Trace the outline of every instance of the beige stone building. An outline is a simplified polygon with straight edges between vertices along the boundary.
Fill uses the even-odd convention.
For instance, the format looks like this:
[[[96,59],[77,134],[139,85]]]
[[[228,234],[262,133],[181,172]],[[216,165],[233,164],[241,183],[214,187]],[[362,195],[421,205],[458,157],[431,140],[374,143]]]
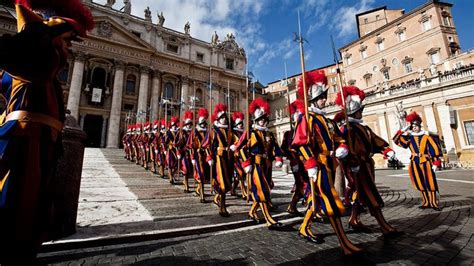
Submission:
[[[426,129],[442,137],[445,148],[445,162],[470,167],[474,166],[474,50],[461,52],[459,41],[451,12],[452,4],[434,1],[429,2],[407,13],[402,10],[388,10],[385,6],[356,15],[356,22],[358,26],[359,38],[339,49],[343,60],[343,78],[345,84],[353,84],[364,90],[367,95],[364,121],[378,134],[388,141],[397,153],[402,162],[407,163],[410,155],[408,151],[395,146],[391,140],[394,135],[404,124],[404,115],[414,110],[421,114]],[[274,120],[272,129],[277,133],[289,128],[287,115]],[[284,109],[286,105],[286,98],[280,99],[278,94],[272,102],[272,109]],[[335,114],[340,108],[331,105],[325,109],[331,115]],[[377,166],[382,167],[386,164],[380,156],[375,156]],[[276,88],[276,84],[271,83],[266,90],[271,92],[272,86]],[[330,88],[329,102],[333,100],[333,92]],[[330,74],[333,66],[329,66],[324,70]],[[333,85],[329,78],[329,87]],[[279,90],[285,91],[286,87]]]
[[[63,84],[65,101],[72,115],[79,119],[81,126],[89,136],[87,145],[97,147],[118,147],[121,143],[120,138],[124,132],[127,124],[165,118],[165,111],[169,120],[172,115],[177,116],[191,107],[191,97],[195,93],[199,101],[196,106],[209,106],[209,82],[213,85],[212,97],[214,102],[230,102],[230,111],[242,110],[246,107],[245,78],[246,58],[245,51],[237,44],[234,34],[229,34],[221,39],[215,34],[209,42],[197,39],[190,35],[190,25],[183,22],[183,33],[165,27],[164,18],[159,16],[158,24],[152,23],[150,10],[145,10],[144,19],[130,14],[130,5],[120,10],[113,9],[108,5],[101,5],[88,0],[86,3],[92,11],[96,26],[85,41],[73,44],[73,56],[66,67],[60,74],[60,79]],[[12,15],[15,11],[9,7],[0,9],[0,34],[16,32],[16,22]],[[230,87],[230,98],[227,97],[227,87]]]

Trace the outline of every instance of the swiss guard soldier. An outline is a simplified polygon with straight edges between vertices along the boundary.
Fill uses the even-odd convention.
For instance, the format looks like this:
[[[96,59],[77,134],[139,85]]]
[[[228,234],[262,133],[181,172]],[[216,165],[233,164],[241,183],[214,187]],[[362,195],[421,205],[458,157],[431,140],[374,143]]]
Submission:
[[[270,107],[268,103],[261,98],[257,98],[249,105],[249,111],[253,116],[254,124],[250,134],[250,138],[247,144],[250,159],[243,164],[246,173],[251,172],[250,191],[253,199],[253,203],[249,212],[249,218],[258,223],[260,220],[257,214],[257,208],[260,207],[264,216],[267,225],[269,229],[278,229],[282,227],[282,223],[275,221],[269,211],[269,205],[271,198],[271,187],[273,187],[271,176],[266,176],[269,172],[268,169],[272,167],[272,163],[275,159],[277,167],[281,167],[283,162],[282,158],[283,154],[275,139],[274,135],[268,130],[267,126],[269,121]],[[247,137],[245,135],[241,137]]]
[[[342,88],[345,96],[345,107],[343,106],[341,95],[337,94],[336,104],[344,108],[348,116],[349,126],[346,125],[343,130],[344,137],[350,145],[350,150],[348,158],[345,161],[346,172],[350,172],[352,176],[354,188],[350,188],[354,192],[351,198],[353,202],[352,211],[349,221],[349,226],[358,231],[371,231],[367,227],[360,222],[359,218],[362,204],[369,208],[371,215],[375,217],[382,230],[383,236],[390,237],[401,234],[385,220],[381,209],[384,203],[378,191],[374,181],[375,177],[373,154],[378,153],[383,153],[385,157],[391,158],[395,158],[395,152],[390,148],[388,143],[372,131],[367,125],[363,124],[362,118],[362,114],[364,107],[363,101],[365,97],[365,92],[354,86],[347,86]]]
[[[184,121],[180,138],[179,142],[178,153],[178,159],[181,159],[181,171],[184,177],[184,192],[189,192],[189,178],[192,178],[193,172],[193,168],[191,156],[192,152],[191,151],[192,147],[188,147],[187,144],[190,143],[189,139],[192,135],[193,125],[193,112],[187,110],[184,115]]]
[[[150,146],[149,146],[151,138],[151,123],[147,121],[144,125],[143,138],[142,137],[143,153],[143,160],[142,164],[146,171],[147,170],[149,169],[149,164],[148,166],[150,159],[149,153],[150,151]]]
[[[290,165],[294,178],[295,182],[294,191],[291,201],[287,209],[287,212],[295,216],[305,216],[300,212],[298,211],[296,205],[300,199],[305,199],[307,195],[310,192],[307,173],[305,170],[303,162],[299,155],[299,153],[291,146],[293,141],[295,128],[292,127],[292,130],[289,130],[284,133],[281,148],[286,158],[290,161]],[[290,113],[293,117],[292,122],[294,123],[294,127],[296,127],[296,123],[300,117],[305,114],[305,107],[304,102],[300,100],[296,100],[289,105]]]
[[[167,123],[165,119],[163,119],[160,123],[160,130],[158,134],[157,135],[155,143],[155,155],[156,153],[155,161],[157,165],[158,170],[157,168],[158,175],[162,177],[163,178],[165,178],[166,156],[166,140],[167,130],[166,123]]]
[[[131,160],[130,145],[131,132],[132,126],[128,124],[126,134],[123,135],[122,141],[124,149],[124,156],[127,160]]]
[[[136,146],[137,130],[137,125],[132,125],[131,128],[131,135],[129,143],[130,145],[131,160],[129,161],[133,162],[136,160],[138,160],[138,147]]]
[[[245,145],[238,150],[236,144],[244,132],[244,114],[240,112],[235,112],[232,114],[233,126],[233,130],[232,128],[234,139],[233,143],[230,147],[234,154],[234,180],[231,191],[231,195],[236,196],[236,189],[240,181],[240,186],[242,193],[242,198],[245,199],[247,198],[247,190],[245,185],[246,175],[242,163],[247,159],[245,155],[246,150]]]
[[[150,164],[151,162],[150,171],[153,173],[157,173],[156,160],[157,153],[156,155],[157,143],[158,133],[159,125],[160,125],[159,121],[155,120],[152,125],[151,135],[151,141],[149,142],[150,150]]]
[[[10,2],[15,2],[18,34],[12,35],[5,34],[0,37],[0,68],[4,70],[3,77],[9,77],[7,84],[2,81],[2,93],[6,100],[6,106],[0,118],[0,225],[2,229],[0,245],[0,264],[12,264],[28,265],[33,263],[41,243],[50,239],[47,230],[50,225],[52,209],[52,178],[57,161],[62,149],[60,136],[65,117],[62,88],[56,77],[67,61],[72,41],[81,41],[80,37],[86,37],[86,30],[92,30],[94,23],[90,11],[79,1],[37,1],[18,0]],[[33,12],[33,10],[42,12],[43,17]]]
[[[304,165],[314,189],[308,197],[308,208],[302,224],[299,231],[299,235],[312,242],[317,243],[323,242],[323,240],[312,233],[311,228],[312,221],[314,214],[320,210],[327,216],[339,240],[344,255],[355,255],[363,251],[354,245],[347,237],[344,231],[340,218],[344,214],[345,209],[341,200],[334,187],[334,180],[337,161],[335,157],[342,158],[348,155],[348,148],[337,127],[330,119],[326,118],[325,113],[322,109],[324,108],[327,100],[327,78],[323,71],[315,71],[306,73],[306,87],[308,90],[308,98],[310,105],[308,109],[309,121],[306,121],[305,115],[300,115],[297,120],[297,126],[293,142],[293,146],[297,147],[299,152],[303,159]],[[304,93],[303,79],[298,82],[298,93],[303,96]]]
[[[443,156],[440,146],[430,134],[422,129],[422,119],[416,112],[412,112],[406,117],[406,121],[410,124],[408,126],[398,131],[393,139],[396,144],[403,148],[409,148],[412,154],[410,163],[408,170],[412,183],[416,190],[420,191],[422,195],[422,205],[418,207],[422,209],[431,208],[440,212],[438,201],[436,194],[438,187],[435,172],[440,165],[437,157]]]
[[[229,192],[232,186],[233,164],[233,153],[229,148],[233,139],[233,133],[230,127],[229,118],[226,105],[220,103],[215,106],[213,116],[214,120],[212,132],[213,136],[211,142],[211,154],[213,158],[214,166],[212,166],[214,170],[216,182],[215,183],[215,190],[217,193],[214,198],[214,203],[220,207],[219,214],[223,217],[228,217],[229,214],[226,208],[226,193]]]
[[[169,132],[167,132],[165,142],[167,147],[166,162],[167,160],[168,172],[169,182],[173,185],[175,182],[174,175],[178,165],[178,161],[177,154],[176,145],[179,139],[179,126],[178,128],[179,118],[177,117],[172,117],[171,119]]]
[[[194,177],[198,184],[196,191],[196,195],[200,197],[201,204],[205,202],[204,188],[204,184],[208,183],[210,179],[210,167],[213,163],[209,148],[210,143],[209,136],[207,120],[209,116],[207,109],[201,108],[198,112],[198,120],[194,130],[193,135],[189,140],[192,143],[188,143],[188,147],[192,147],[192,163],[194,166]]]

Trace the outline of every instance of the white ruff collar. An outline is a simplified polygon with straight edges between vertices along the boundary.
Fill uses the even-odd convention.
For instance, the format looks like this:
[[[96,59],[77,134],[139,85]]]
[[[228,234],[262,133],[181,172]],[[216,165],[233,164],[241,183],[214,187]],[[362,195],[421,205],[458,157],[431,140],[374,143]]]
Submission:
[[[232,129],[239,132],[243,132],[245,130],[242,128],[243,129],[239,128],[234,128]]]
[[[352,117],[348,117],[348,121],[351,122],[353,122],[359,124],[363,124],[363,120],[361,119],[356,119]]]
[[[426,132],[422,129],[422,130],[419,131],[421,132],[416,133],[412,131],[410,131],[410,134],[414,136],[420,136],[428,133]]]
[[[179,131],[179,128],[175,128],[177,129],[170,129],[171,132],[175,133]]]
[[[310,112],[312,112],[325,116],[326,114],[326,112],[320,109],[315,106],[313,105],[315,104],[310,104],[312,105],[308,108]]]
[[[266,127],[262,127],[255,124],[254,123],[253,128],[261,131],[266,131],[269,129]]]
[[[198,131],[207,131],[207,127],[202,127],[199,125],[197,125],[196,128]]]
[[[228,125],[224,125],[219,123],[220,122],[214,121],[214,126],[218,127],[219,128],[228,128]]]

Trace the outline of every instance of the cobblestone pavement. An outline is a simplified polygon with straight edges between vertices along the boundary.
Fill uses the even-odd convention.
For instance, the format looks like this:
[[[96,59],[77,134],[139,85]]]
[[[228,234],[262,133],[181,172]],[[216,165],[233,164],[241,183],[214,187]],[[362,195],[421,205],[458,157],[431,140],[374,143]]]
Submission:
[[[413,189],[405,170],[378,170],[376,174],[376,182],[385,202],[384,213],[387,220],[406,234],[394,239],[385,239],[378,230],[374,219],[368,213],[362,214],[362,221],[373,229],[374,233],[357,233],[347,229],[348,236],[353,242],[367,251],[366,255],[357,259],[346,259],[342,257],[336,238],[329,224],[314,224],[314,231],[324,237],[325,243],[317,245],[309,243],[296,235],[301,218],[284,219],[285,227],[283,231],[270,231],[261,225],[243,227],[238,229],[162,239],[143,242],[112,245],[43,253],[39,254],[39,264],[149,264],[155,265],[194,264],[255,264],[259,265],[276,264],[334,264],[397,264],[474,265],[474,242],[473,237],[474,225],[471,218],[471,211],[474,198],[472,194],[474,187],[474,172],[466,170],[443,171],[438,173],[442,211],[438,212],[430,209],[422,210],[418,208],[421,202],[420,194]],[[343,217],[343,223],[347,225],[347,217]]]

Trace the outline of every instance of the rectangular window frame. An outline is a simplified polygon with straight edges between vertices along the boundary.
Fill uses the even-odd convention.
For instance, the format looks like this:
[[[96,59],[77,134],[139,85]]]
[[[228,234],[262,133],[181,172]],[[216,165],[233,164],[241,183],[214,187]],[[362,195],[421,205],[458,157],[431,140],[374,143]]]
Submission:
[[[179,53],[179,46],[174,44],[168,43],[166,45],[166,50],[169,52],[177,54]],[[174,48],[176,48],[176,52],[175,50]]]
[[[465,140],[468,146],[474,146],[474,120],[467,120],[463,121],[463,129],[465,137]],[[468,130],[466,127],[467,123],[469,123],[472,128],[470,129],[471,133],[471,138],[469,137]]]

